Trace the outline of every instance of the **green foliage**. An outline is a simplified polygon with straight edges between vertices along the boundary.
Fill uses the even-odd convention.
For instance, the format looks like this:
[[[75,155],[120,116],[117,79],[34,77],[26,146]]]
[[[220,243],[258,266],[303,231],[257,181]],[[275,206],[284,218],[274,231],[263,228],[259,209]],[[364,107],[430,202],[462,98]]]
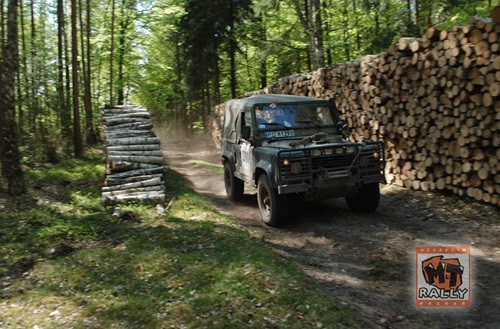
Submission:
[[[234,89],[237,95],[269,85],[278,78],[311,70],[311,60],[308,56],[308,37],[297,16],[293,0],[232,1],[226,0],[209,1],[199,0],[83,0],[81,12],[83,19],[78,31],[86,29],[86,2],[90,1],[90,28],[92,95],[94,121],[98,122],[99,109],[110,100],[110,75],[114,77],[114,103],[121,89],[126,103],[139,103],[151,110],[155,117],[176,127],[195,129],[204,125],[213,105],[231,98]],[[71,102],[71,84],[67,82],[72,74],[69,60],[71,51],[69,20],[70,8],[68,1],[64,1],[65,32],[63,62],[58,63],[58,50],[57,1],[36,1],[22,0],[19,12],[19,73],[17,85],[17,117],[20,133],[20,146],[24,164],[30,165],[42,161],[57,162],[60,151],[70,152],[72,141],[70,106]],[[457,24],[467,24],[469,15],[488,17],[495,2],[483,0],[425,0],[411,1],[389,0],[322,0],[323,38],[328,65],[351,60],[370,53],[381,53],[401,37],[420,35],[430,26],[446,30]],[[111,4],[115,2],[115,26],[112,34],[111,28]],[[59,64],[63,69],[63,84],[59,84]],[[113,34],[115,49],[111,58],[111,38]],[[58,91],[64,90],[62,104]],[[79,48],[79,62],[84,61]],[[415,3],[419,10],[416,18]]]

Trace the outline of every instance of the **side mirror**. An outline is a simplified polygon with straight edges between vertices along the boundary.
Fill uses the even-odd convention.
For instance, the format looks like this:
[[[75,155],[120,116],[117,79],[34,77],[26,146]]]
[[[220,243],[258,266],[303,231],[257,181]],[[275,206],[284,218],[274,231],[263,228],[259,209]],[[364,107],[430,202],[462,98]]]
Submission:
[[[247,126],[243,126],[241,129],[241,135],[242,139],[249,140],[251,136],[251,127]]]

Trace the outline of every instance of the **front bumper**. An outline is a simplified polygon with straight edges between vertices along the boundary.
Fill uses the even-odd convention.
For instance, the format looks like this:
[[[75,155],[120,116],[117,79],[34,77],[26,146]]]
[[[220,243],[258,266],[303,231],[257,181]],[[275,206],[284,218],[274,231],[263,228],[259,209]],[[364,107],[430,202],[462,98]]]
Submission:
[[[298,150],[283,150],[278,153],[278,159],[279,165],[277,175],[278,194],[300,193],[304,192],[332,196],[348,196],[356,193],[361,185],[385,181],[383,170],[385,163],[383,156],[384,148],[382,142],[373,142],[357,145],[354,152],[344,152],[350,147],[342,144],[320,148]]]

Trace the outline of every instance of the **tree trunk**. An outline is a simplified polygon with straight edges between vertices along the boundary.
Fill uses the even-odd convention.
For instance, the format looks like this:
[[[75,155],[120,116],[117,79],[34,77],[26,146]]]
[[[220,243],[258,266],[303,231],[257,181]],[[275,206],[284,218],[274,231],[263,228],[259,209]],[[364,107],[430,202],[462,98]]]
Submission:
[[[25,32],[24,15],[24,8],[23,3],[24,2],[20,1],[20,7],[19,11],[20,17],[20,22],[21,47],[21,52],[22,56],[20,60],[23,66],[18,70],[22,77],[18,79],[18,83],[20,86],[20,91],[18,95],[19,99],[18,102],[20,107],[19,112],[18,125],[21,137],[22,135],[22,130],[24,122],[24,110],[23,112],[24,98],[29,98],[28,94],[29,94],[28,68],[27,59],[27,53]],[[21,98],[21,90],[23,90],[21,87],[24,82],[24,89],[25,96]]]
[[[109,85],[109,104],[112,105],[114,104],[113,95],[113,65],[114,59],[113,61],[114,53],[114,37],[115,15],[115,0],[111,0],[112,5],[111,16],[111,29],[110,34],[111,32],[110,53],[110,59],[109,57],[110,65],[110,69],[109,74],[110,78]]]
[[[419,4],[418,0],[413,0],[413,10],[414,8],[413,23],[415,36],[419,36],[420,35],[419,26]]]
[[[312,66],[315,69],[325,66],[323,50],[323,31],[321,17],[321,9],[320,0],[305,0],[305,13],[302,11],[299,0],[293,0],[294,7],[299,20],[305,31],[308,42],[308,53],[310,57]]]
[[[117,93],[117,105],[124,105],[124,75],[123,71],[124,67],[125,50],[126,42],[126,35],[129,23],[129,19],[128,14],[125,13],[125,3],[122,3],[119,26],[120,28],[118,38],[118,70]]]
[[[0,153],[0,160],[2,167],[2,175],[6,178],[8,185],[8,193],[14,196],[18,196],[26,191],[23,174],[20,161],[21,157],[18,148],[18,131],[15,116],[15,108],[16,104],[15,95],[15,78],[18,67],[18,33],[17,22],[18,0],[9,0],[8,5],[7,30],[7,39],[4,51],[4,56],[0,65],[0,115],[2,147]]]
[[[323,7],[324,27],[324,35],[326,39],[326,63],[327,67],[332,65],[332,60],[331,42],[330,32],[331,34],[330,16],[328,13],[328,8],[332,8],[332,4],[331,0],[327,1],[323,0],[322,7]],[[354,6],[354,10],[356,9]]]
[[[91,50],[90,45],[90,26],[91,22],[90,15],[90,0],[86,0],[86,24],[85,28],[86,44],[86,48],[83,44],[83,34],[82,37],[82,49],[85,48],[85,52],[82,52],[82,58],[86,60],[83,61],[84,75],[83,74],[84,82],[84,100],[86,119],[86,143],[91,146],[97,142],[97,137],[94,129],[94,125],[92,105],[91,82],[91,65],[90,61],[91,57],[90,54]],[[82,15],[80,11],[80,17]],[[83,32],[83,26],[82,29]]]
[[[58,36],[58,83],[57,88],[59,112],[61,128],[61,132],[63,137],[69,137],[71,133],[70,125],[71,120],[70,116],[68,112],[67,101],[65,97],[64,78],[64,65],[66,58],[64,51],[65,26],[64,9],[64,5],[63,0],[58,0],[57,5],[57,14]]]
[[[36,121],[37,116],[39,111],[37,99],[37,89],[38,82],[36,78],[36,74],[38,63],[38,59],[36,55],[36,46],[35,42],[36,38],[35,11],[34,6],[34,0],[31,0],[30,3],[31,28],[31,56],[30,60],[31,66],[30,74],[31,98],[29,101],[30,111],[30,124],[31,132],[36,136],[38,135]]]
[[[356,0],[353,0],[353,13],[355,20],[356,39],[356,50],[359,52],[361,49],[361,40],[359,30],[359,17],[357,11],[357,5]],[[378,15],[378,10],[377,13]]]
[[[3,51],[4,53],[5,41],[5,30],[4,26],[5,22],[4,4],[4,0],[0,0],[0,56],[3,61],[4,56]]]
[[[73,93],[73,125],[74,133],[73,131],[74,139],[73,137],[74,147],[74,153],[76,157],[83,157],[83,146],[80,123],[79,100],[79,90],[78,67],[78,54],[77,21],[77,11],[76,0],[71,0],[71,19],[72,33],[71,31],[72,39],[72,71]]]
[[[234,2],[230,0],[229,5],[229,46],[230,70],[230,83],[231,95],[233,99],[237,97],[237,87],[236,66],[236,62],[235,58],[236,54],[236,49],[237,45],[236,44],[234,27],[235,13]]]
[[[343,9],[342,13],[343,27],[343,36],[344,50],[345,56],[347,61],[350,61],[350,49],[349,36],[348,15],[348,5],[347,0],[345,0]]]
[[[321,7],[320,0],[309,0],[309,10],[311,18],[312,28],[312,34],[311,36],[313,48],[313,60],[314,70],[325,66],[324,54],[323,39],[323,31],[321,15]]]
[[[65,115],[64,121],[66,125],[65,130],[67,130],[68,135],[66,136],[70,137],[72,129],[72,123],[71,125],[72,118],[71,103],[72,105],[71,88],[70,67],[69,44],[69,38],[66,30],[66,26],[64,14],[64,11],[63,11],[62,22],[61,20],[62,25],[64,50],[64,54],[65,84],[66,89],[65,92],[65,106],[64,117]],[[62,9],[64,10],[64,3]]]

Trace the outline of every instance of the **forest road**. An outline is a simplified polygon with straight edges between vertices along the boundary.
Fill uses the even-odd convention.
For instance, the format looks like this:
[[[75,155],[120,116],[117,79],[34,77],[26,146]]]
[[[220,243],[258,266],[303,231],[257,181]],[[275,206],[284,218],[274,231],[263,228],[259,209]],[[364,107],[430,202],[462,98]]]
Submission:
[[[393,186],[385,186],[382,190],[380,206],[374,214],[362,214],[350,212],[342,198],[323,202],[305,203],[296,213],[295,219],[279,229],[267,227],[262,223],[258,209],[255,189],[246,186],[244,199],[240,202],[229,201],[225,195],[222,170],[213,170],[216,166],[221,168],[219,151],[209,142],[203,140],[187,141],[165,136],[160,131],[165,158],[171,169],[180,173],[191,182],[195,190],[209,198],[217,210],[233,218],[253,235],[258,237],[278,253],[295,261],[305,274],[314,280],[324,290],[361,319],[366,328],[500,328],[500,283],[498,279],[500,268],[500,214],[497,208],[435,193],[413,191]],[[415,306],[415,250],[418,245],[466,245],[471,247],[472,268],[471,307],[425,308]]]

